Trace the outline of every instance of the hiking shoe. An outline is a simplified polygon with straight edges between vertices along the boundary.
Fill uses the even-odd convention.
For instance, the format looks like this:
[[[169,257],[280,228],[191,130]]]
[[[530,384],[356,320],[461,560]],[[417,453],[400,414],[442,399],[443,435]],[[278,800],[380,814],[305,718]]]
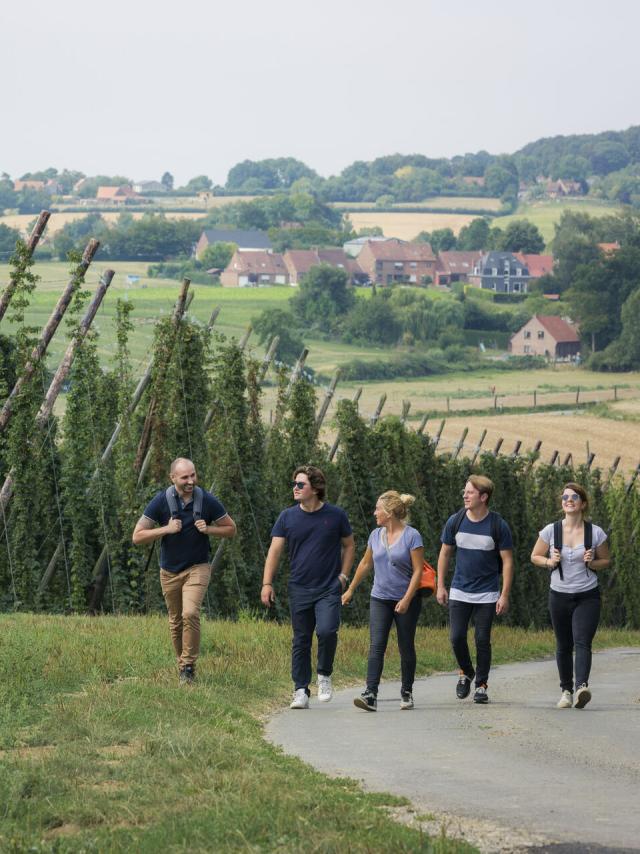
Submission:
[[[573,707],[573,695],[571,691],[567,690],[563,690],[560,700],[557,702],[556,707],[559,709],[565,709]]]
[[[575,708],[580,709],[584,708],[588,704],[592,697],[591,692],[585,682],[577,689],[575,703]]]
[[[468,677],[461,671],[456,687],[456,695],[458,699],[464,699],[468,697],[470,693],[471,687],[471,682],[473,677]]]
[[[414,708],[414,701],[411,692],[401,692],[401,697],[400,710],[410,710]]]
[[[185,665],[180,667],[179,674],[179,678],[180,684],[184,685],[193,684],[195,680],[195,669],[193,665]]]
[[[372,691],[366,690],[363,693],[354,699],[354,705],[359,708],[368,711],[375,712],[377,709],[377,697]]]
[[[487,687],[484,685],[480,685],[476,687],[473,699],[475,703],[481,704],[485,704],[489,702],[487,691]]]
[[[317,680],[318,690],[317,698],[319,702],[329,702],[333,696],[333,690],[331,677],[329,676],[318,674]]]
[[[290,705],[290,709],[307,709],[309,706],[309,696],[305,688],[300,688],[295,690],[292,701]]]

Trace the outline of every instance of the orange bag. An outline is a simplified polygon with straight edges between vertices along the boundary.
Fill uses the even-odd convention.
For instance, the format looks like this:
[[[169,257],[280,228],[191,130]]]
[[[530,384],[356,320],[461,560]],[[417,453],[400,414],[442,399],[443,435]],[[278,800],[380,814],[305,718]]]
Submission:
[[[418,592],[422,597],[429,597],[435,592],[436,586],[436,570],[424,559],[422,573]]]

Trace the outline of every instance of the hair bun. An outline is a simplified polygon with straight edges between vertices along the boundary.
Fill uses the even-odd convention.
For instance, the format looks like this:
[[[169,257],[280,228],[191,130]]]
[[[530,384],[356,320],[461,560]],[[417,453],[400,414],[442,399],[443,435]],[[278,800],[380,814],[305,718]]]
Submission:
[[[416,499],[414,495],[408,494],[400,494],[400,500],[406,508],[410,507],[414,504]]]

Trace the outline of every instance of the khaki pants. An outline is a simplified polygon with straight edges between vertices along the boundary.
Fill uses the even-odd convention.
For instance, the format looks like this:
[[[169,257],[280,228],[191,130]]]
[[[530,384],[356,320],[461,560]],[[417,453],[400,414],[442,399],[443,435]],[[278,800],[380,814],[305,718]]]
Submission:
[[[200,645],[200,609],[209,584],[211,572],[210,565],[206,563],[192,566],[177,574],[161,569],[160,574],[161,587],[168,611],[171,637],[179,666],[193,665],[199,653]]]

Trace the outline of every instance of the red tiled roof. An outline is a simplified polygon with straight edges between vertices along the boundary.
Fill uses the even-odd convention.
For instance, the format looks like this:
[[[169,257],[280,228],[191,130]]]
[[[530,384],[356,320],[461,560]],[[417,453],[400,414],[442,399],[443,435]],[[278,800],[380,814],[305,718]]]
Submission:
[[[544,275],[552,273],[554,261],[554,257],[550,254],[546,255],[521,253],[514,253],[517,258],[528,267],[529,274],[532,279],[539,278]]]
[[[397,261],[435,261],[436,257],[429,243],[406,243],[396,239],[392,239],[384,241],[370,241],[366,244],[376,260]]]
[[[617,241],[615,242],[603,242],[597,244],[599,249],[606,255],[610,255],[616,252],[620,249],[620,245]]]
[[[451,250],[449,251],[443,251],[438,253],[438,270],[445,274],[467,274],[472,273],[475,264],[482,254],[480,251],[465,251]]]
[[[286,275],[288,272],[281,254],[268,252],[263,250],[256,251],[244,250],[236,250],[226,270],[236,273],[243,274],[255,273],[265,275]]]
[[[579,342],[580,339],[575,328],[560,317],[556,316],[552,316],[536,315],[536,318],[551,336],[559,343]]]

